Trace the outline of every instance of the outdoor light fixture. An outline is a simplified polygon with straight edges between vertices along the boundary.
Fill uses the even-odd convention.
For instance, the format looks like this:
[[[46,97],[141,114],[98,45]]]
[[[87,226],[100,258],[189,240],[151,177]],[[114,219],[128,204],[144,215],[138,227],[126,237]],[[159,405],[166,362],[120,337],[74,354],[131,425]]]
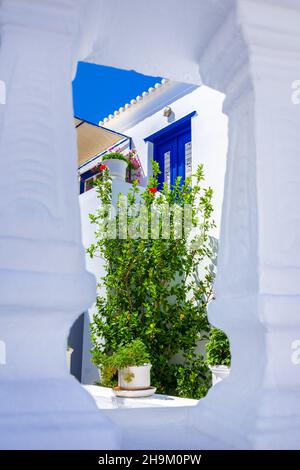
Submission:
[[[171,107],[169,106],[165,107],[165,108],[163,112],[163,115],[166,117],[170,117],[172,113],[173,112]]]

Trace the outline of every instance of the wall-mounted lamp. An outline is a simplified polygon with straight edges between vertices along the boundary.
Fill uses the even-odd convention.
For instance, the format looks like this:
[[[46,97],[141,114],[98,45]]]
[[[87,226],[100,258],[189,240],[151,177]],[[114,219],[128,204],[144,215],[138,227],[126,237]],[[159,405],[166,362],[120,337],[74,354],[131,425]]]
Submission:
[[[169,118],[171,115],[173,111],[172,110],[170,106],[166,106],[163,112],[163,114],[164,116]]]

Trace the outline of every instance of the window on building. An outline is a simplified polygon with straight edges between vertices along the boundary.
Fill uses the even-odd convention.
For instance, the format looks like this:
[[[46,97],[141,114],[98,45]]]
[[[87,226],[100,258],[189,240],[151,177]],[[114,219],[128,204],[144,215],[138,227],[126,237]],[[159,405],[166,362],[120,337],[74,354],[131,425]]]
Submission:
[[[84,181],[84,192],[85,192],[93,188],[93,182],[95,178],[94,176],[89,178]]]
[[[89,170],[84,173],[82,173],[79,182],[79,193],[81,194],[93,188],[93,183],[100,175],[100,173],[95,174],[93,171],[94,170]]]

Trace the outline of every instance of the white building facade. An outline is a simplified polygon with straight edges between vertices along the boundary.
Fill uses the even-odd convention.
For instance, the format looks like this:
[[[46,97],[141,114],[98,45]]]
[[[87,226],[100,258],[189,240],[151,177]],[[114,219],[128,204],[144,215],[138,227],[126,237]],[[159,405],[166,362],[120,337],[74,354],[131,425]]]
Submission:
[[[199,87],[163,79],[162,82],[126,104],[115,114],[100,122],[104,127],[124,134],[131,137],[133,147],[137,149],[146,180],[151,172],[151,160],[156,158],[157,153],[155,147],[160,145],[160,141],[167,142],[165,153],[170,152],[170,157],[172,161],[173,137],[176,133],[185,132],[185,124],[190,136],[184,143],[187,147],[177,150],[177,158],[184,161],[183,165],[187,165],[189,157],[191,162],[190,173],[194,172],[199,164],[203,163],[207,182],[214,190],[214,204],[216,223],[220,228],[220,222],[226,164],[227,140],[227,116],[221,111],[224,99],[223,94],[204,86]],[[184,177],[186,172],[178,170],[178,175]],[[164,116],[164,111],[171,112],[169,116]],[[166,174],[162,174],[163,180],[167,180]]]

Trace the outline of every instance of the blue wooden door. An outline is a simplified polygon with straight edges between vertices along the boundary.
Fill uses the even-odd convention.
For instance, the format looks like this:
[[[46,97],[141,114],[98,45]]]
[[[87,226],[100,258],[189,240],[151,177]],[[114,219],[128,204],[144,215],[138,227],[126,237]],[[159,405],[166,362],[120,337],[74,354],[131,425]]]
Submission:
[[[168,186],[174,185],[177,177],[181,176],[181,184],[185,179],[189,171],[191,164],[190,160],[191,154],[191,132],[190,128],[169,136],[165,136],[154,143],[154,158],[159,164],[161,172],[159,176],[159,183],[166,182]]]

